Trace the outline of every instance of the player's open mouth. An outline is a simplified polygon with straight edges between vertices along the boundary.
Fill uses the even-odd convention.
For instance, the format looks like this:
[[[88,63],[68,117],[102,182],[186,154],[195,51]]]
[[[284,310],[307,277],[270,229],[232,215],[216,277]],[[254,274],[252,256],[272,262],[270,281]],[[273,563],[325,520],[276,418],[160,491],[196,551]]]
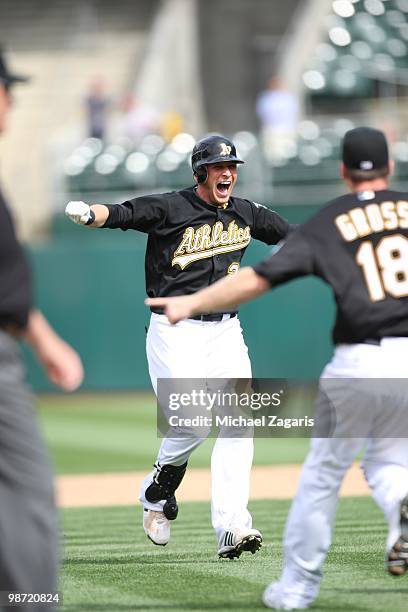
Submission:
[[[231,181],[222,181],[218,183],[217,182],[216,188],[218,195],[222,196],[224,197],[228,195],[229,190],[231,186]]]

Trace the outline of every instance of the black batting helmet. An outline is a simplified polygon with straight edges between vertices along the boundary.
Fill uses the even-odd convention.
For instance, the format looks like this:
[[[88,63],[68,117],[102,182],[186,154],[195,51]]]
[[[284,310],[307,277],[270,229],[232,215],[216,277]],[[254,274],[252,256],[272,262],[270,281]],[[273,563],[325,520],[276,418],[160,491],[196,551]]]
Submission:
[[[210,164],[223,162],[246,163],[237,157],[236,147],[231,140],[221,135],[213,135],[204,138],[198,141],[193,148],[191,161],[193,173],[196,175],[199,183],[204,183],[207,179],[207,165]]]

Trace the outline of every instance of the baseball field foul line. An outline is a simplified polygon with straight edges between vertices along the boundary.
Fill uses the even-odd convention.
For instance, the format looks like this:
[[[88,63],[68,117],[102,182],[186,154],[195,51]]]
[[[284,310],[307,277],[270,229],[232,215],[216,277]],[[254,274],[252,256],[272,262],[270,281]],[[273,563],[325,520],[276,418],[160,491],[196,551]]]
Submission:
[[[146,474],[142,472],[119,473],[61,476],[57,478],[56,489],[59,507],[86,507],[99,506],[130,505],[138,503],[138,494],[141,483]],[[251,499],[289,499],[294,496],[300,474],[301,466],[297,465],[283,465],[279,466],[257,466],[253,468],[251,479]],[[189,469],[178,493],[179,501],[206,501],[210,499],[210,471],[206,469]],[[358,464],[354,464],[348,472],[342,486],[340,495],[345,496],[365,496],[371,494]]]

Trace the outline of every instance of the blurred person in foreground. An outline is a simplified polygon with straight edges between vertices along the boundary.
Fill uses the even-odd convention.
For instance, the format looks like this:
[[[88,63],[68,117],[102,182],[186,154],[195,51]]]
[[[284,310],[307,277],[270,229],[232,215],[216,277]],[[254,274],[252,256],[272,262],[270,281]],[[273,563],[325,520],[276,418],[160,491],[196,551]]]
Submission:
[[[319,593],[323,565],[331,542],[340,485],[346,472],[359,452],[364,448],[363,470],[376,502],[382,510],[388,523],[386,565],[391,575],[402,576],[408,569],[408,194],[388,189],[388,180],[392,169],[384,133],[370,128],[356,128],[344,136],[341,174],[350,192],[330,202],[288,238],[280,250],[255,266],[243,269],[234,277],[223,279],[194,295],[145,300],[151,308],[164,308],[170,322],[174,323],[203,311],[218,311],[250,300],[283,283],[308,274],[316,275],[331,286],[337,303],[337,316],[333,332],[335,348],[333,357],[321,375],[316,406],[317,425],[309,454],[304,465],[297,493],[288,517],[284,537],[284,569],[279,581],[271,584],[264,592],[263,600],[265,607],[288,610],[308,608]],[[335,425],[329,431],[322,427],[329,416],[335,414]]]
[[[33,308],[30,272],[23,250],[16,237],[11,216],[3,197],[0,192],[0,589],[3,599],[0,603],[0,609],[7,608],[6,592],[15,591],[22,593],[55,594],[57,587],[58,555],[58,523],[54,496],[52,471],[33,408],[33,399],[25,384],[25,374],[17,340],[25,340],[32,349],[53,383],[67,391],[75,390],[82,383],[83,373],[81,361],[76,352],[55,333],[41,313]],[[10,73],[0,50],[0,133],[6,130],[6,117],[11,106],[11,89],[14,84],[28,79]],[[33,604],[20,604],[19,609],[30,610]],[[35,609],[50,609],[50,604],[36,605]]]

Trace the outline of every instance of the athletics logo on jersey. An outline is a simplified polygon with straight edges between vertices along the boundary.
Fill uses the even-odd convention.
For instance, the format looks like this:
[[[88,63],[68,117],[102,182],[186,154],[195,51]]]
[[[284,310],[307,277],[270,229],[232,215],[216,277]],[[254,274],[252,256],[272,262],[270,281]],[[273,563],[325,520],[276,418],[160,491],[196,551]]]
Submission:
[[[227,229],[225,231],[222,221],[217,221],[212,227],[206,224],[196,229],[189,227],[184,231],[182,239],[174,253],[174,257],[172,261],[172,266],[179,265],[181,269],[186,268],[192,262],[211,257],[219,254],[231,252],[243,249],[247,247],[251,238],[249,226],[242,228],[238,227],[234,220],[230,222]]]

